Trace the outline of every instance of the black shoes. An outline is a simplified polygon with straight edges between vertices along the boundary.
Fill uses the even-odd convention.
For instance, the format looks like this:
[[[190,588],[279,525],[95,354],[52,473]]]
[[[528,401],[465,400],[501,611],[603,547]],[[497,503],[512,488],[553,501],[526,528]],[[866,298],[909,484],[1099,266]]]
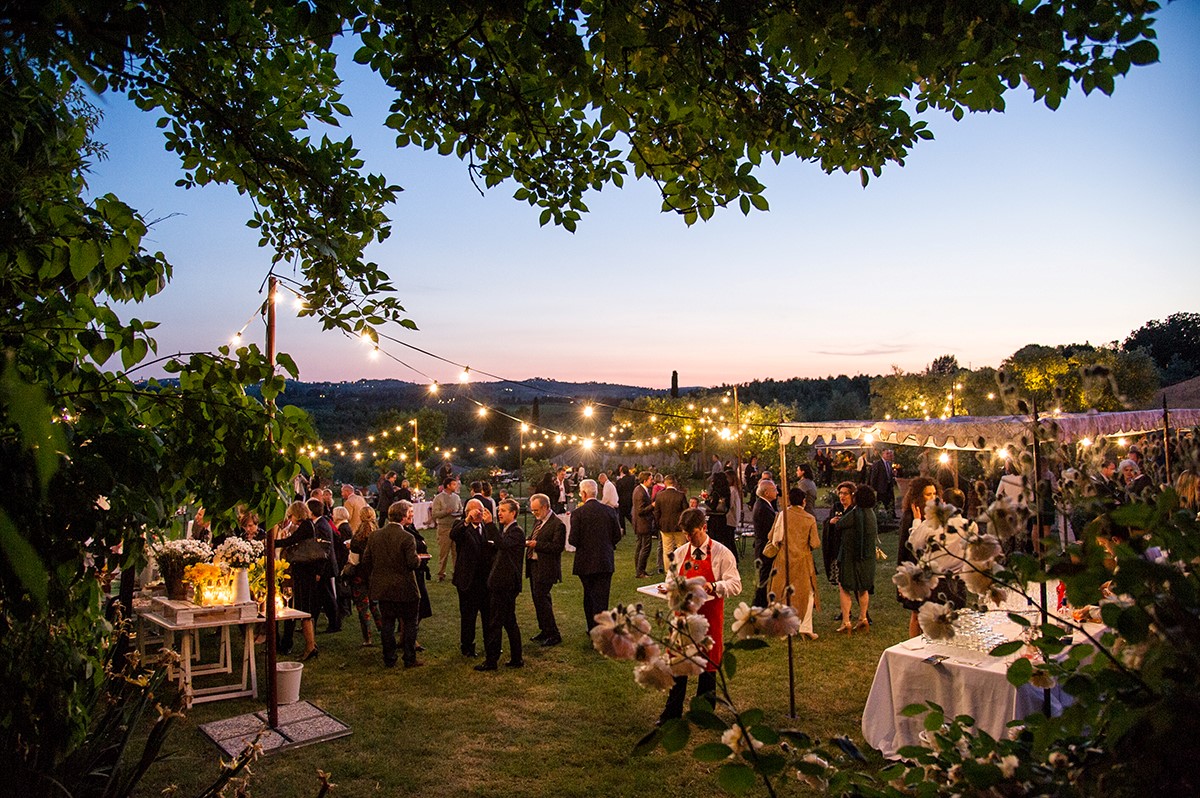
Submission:
[[[484,662],[474,666],[474,670],[480,672],[496,671],[498,667],[496,663]]]
[[[313,649],[302,656],[300,661],[306,662],[319,656],[319,649],[315,647]]]
[[[553,637],[546,637],[539,641],[542,647],[552,647],[562,643],[562,638],[558,635]]]
[[[533,642],[537,642],[539,643],[546,639],[547,636],[542,632],[540,632],[529,639]]]
[[[505,666],[509,668],[522,668],[525,664],[523,660],[511,660],[507,662],[506,661]]]

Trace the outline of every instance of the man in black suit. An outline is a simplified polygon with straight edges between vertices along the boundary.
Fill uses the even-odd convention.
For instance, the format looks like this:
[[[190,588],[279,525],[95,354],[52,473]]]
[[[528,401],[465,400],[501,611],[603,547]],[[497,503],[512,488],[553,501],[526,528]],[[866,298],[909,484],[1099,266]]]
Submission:
[[[632,520],[637,543],[635,553],[635,578],[643,578],[647,576],[648,561],[653,547],[653,535],[655,531],[655,520],[651,497],[651,487],[654,476],[648,471],[642,471],[638,476],[638,483],[632,492]]]
[[[571,512],[570,539],[576,548],[573,572],[582,582],[584,611],[588,632],[596,625],[595,615],[608,609],[612,575],[614,571],[614,550],[622,535],[617,511],[596,501],[598,486],[595,480],[585,479],[580,483],[581,505]]]
[[[522,585],[522,566],[525,539],[522,530],[515,520],[520,509],[515,501],[509,499],[500,503],[497,509],[501,529],[493,540],[496,552],[487,582],[490,606],[489,621],[484,630],[486,661],[475,667],[476,671],[493,671],[497,669],[502,643],[502,632],[507,632],[511,657],[505,665],[512,668],[523,667],[521,634],[516,618],[516,600]]]
[[[895,488],[896,480],[893,466],[894,452],[890,449],[886,449],[881,452],[881,457],[871,465],[868,483],[876,492],[878,503],[885,507],[890,518],[895,516]]]
[[[417,624],[420,596],[415,573],[420,566],[415,537],[401,526],[411,510],[411,503],[400,501],[392,504],[388,510],[388,523],[370,535],[359,567],[367,580],[370,598],[379,604],[382,627],[381,634],[383,660],[386,667],[394,667],[397,659],[395,627],[399,623],[401,633],[404,667],[408,668],[421,666],[416,657]]]
[[[615,481],[618,494],[618,505],[619,519],[624,533],[626,521],[632,521],[633,493],[637,484],[637,479],[627,466],[621,464],[618,470],[618,477]]]
[[[530,497],[529,506],[537,521],[526,544],[528,550],[527,571],[531,584],[531,593],[540,632],[531,639],[545,647],[561,644],[562,639],[555,618],[550,594],[554,584],[561,581],[561,555],[565,546],[566,530],[562,521],[551,511],[549,496],[538,493]]]
[[[764,553],[776,515],[773,503],[778,496],[778,488],[772,480],[760,479],[756,487],[756,500],[752,510],[752,521],[754,533],[754,555],[758,568],[758,581],[753,603],[760,607],[766,606],[767,587],[774,559]]]
[[[485,638],[490,617],[489,594],[487,582],[495,552],[495,543],[498,533],[490,515],[478,500],[473,499],[468,501],[464,509],[465,518],[454,523],[450,536],[458,553],[453,575],[453,583],[458,590],[460,614],[460,649],[463,656],[476,657],[475,639],[477,615],[482,625]]]
[[[377,483],[377,495],[375,507],[381,517],[386,517],[391,504],[401,498],[395,495],[395,484],[398,477],[396,471],[388,471],[381,476]]]
[[[659,532],[661,553],[659,568],[659,573],[673,573],[678,571],[678,563],[671,567],[670,558],[677,548],[687,542],[686,536],[679,526],[679,519],[684,511],[688,509],[689,501],[685,493],[679,489],[677,477],[669,474],[664,477],[664,486],[653,499],[653,514],[656,526]]]

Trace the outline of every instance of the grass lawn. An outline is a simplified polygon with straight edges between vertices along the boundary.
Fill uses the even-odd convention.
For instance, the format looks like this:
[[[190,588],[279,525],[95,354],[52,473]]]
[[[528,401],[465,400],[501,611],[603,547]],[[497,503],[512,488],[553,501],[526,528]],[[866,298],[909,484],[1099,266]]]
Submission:
[[[430,584],[434,615],[422,623],[423,669],[384,669],[379,647],[362,648],[356,617],[348,618],[340,635],[319,634],[320,657],[305,665],[301,695],[353,727],[352,736],[264,758],[253,765],[252,793],[263,796],[314,796],[318,769],[330,772],[340,795],[453,796],[640,796],[716,792],[714,765],[695,762],[688,753],[630,756],[633,744],[654,724],[666,697],[634,684],[631,663],[608,661],[594,651],[585,632],[580,582],[570,574],[572,555],[564,556],[565,581],[554,590],[554,604],[565,643],[547,650],[526,642],[526,668],[478,674],[458,652],[457,592],[449,582]],[[820,609],[815,625],[819,641],[795,641],[797,718],[788,720],[787,642],[774,640],[766,650],[739,653],[737,676],[731,681],[733,697],[741,708],[761,707],[775,726],[799,728],[820,739],[847,734],[861,745],[860,716],[881,650],[906,637],[908,613],[896,603],[891,583],[897,540],[895,533],[880,536],[890,560],[879,564],[872,614],[874,630],[848,638],[834,634],[837,592],[821,575]],[[199,704],[177,725],[166,745],[167,760],[152,767],[138,794],[149,797],[176,783],[182,795],[193,795],[216,776],[220,753],[196,728],[198,724],[254,711],[264,704],[245,700]],[[618,547],[611,603],[637,601],[631,534]],[[537,631],[527,583],[518,601],[518,618],[525,638]],[[740,560],[746,602],[754,592],[749,546]],[[726,600],[726,635],[739,599]],[[713,741],[709,732],[696,732],[693,741]],[[807,794],[795,781],[785,792]],[[873,751],[867,755],[875,765],[882,761]]]

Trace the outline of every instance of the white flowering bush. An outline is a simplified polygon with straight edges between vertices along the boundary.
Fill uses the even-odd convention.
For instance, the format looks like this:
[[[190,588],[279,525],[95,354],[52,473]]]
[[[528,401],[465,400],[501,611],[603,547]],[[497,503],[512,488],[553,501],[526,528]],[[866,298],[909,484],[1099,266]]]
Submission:
[[[263,556],[265,545],[260,541],[250,541],[240,537],[230,537],[217,546],[213,554],[213,562],[236,569],[249,568]]]

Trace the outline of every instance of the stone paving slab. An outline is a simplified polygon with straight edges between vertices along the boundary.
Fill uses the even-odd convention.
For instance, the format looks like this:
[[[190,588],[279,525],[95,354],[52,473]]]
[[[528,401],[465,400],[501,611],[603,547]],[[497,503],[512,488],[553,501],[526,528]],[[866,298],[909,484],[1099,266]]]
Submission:
[[[267,730],[259,740],[265,754],[271,754],[311,744],[339,738],[353,734],[350,727],[309,702],[302,701],[279,707],[279,728],[272,730]],[[267,712],[264,710],[203,724],[198,729],[223,751],[230,756],[236,756],[259,732],[267,727]]]

